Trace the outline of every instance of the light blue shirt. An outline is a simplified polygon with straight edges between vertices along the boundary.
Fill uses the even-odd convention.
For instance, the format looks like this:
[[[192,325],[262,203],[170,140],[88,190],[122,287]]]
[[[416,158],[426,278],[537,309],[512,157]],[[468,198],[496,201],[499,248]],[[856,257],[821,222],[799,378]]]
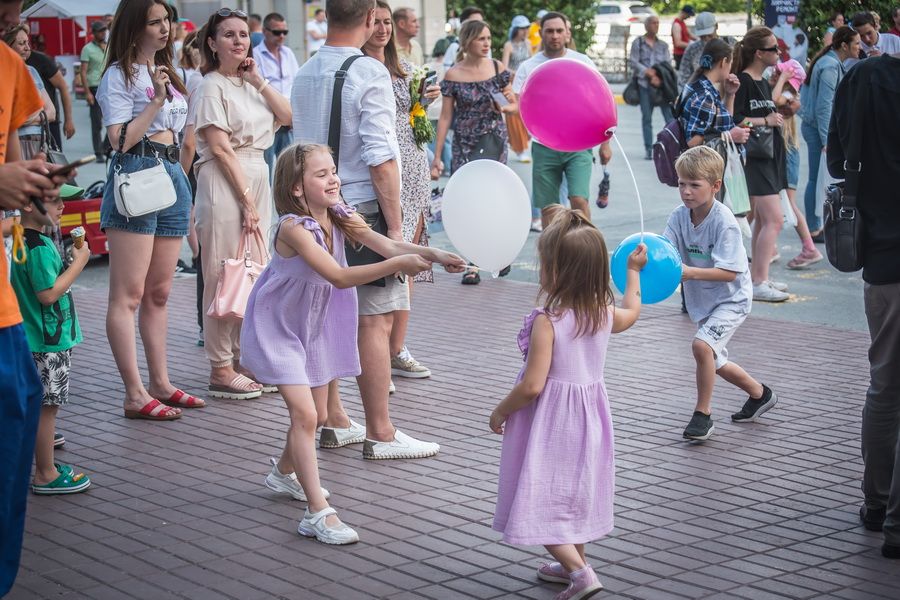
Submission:
[[[280,49],[278,59],[266,46],[264,42],[253,48],[253,55],[262,76],[269,81],[271,86],[286,98],[290,98],[294,78],[299,68],[299,64],[292,50],[284,44]]]
[[[41,127],[38,125],[27,125],[19,128],[17,131],[17,136],[32,135],[39,135],[41,132]],[[36,69],[30,66],[26,66],[37,88],[39,93],[44,91],[45,87]]]
[[[393,160],[400,161],[400,153],[395,130],[396,104],[391,77],[386,67],[374,58],[364,56],[355,61],[349,69],[343,86],[340,149],[338,170],[342,183],[342,193],[348,204],[355,206],[364,202],[378,199],[368,169]],[[333,87],[336,72],[348,57],[362,54],[361,49],[350,47],[334,47],[326,44],[300,68],[296,75],[291,93],[294,142],[327,144]]]

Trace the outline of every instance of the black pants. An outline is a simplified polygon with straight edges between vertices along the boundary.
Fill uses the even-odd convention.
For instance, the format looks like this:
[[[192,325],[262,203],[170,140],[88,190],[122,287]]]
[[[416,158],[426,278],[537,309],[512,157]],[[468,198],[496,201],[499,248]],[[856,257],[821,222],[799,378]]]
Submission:
[[[679,55],[674,55],[675,69],[676,71],[680,69],[680,65],[683,57],[683,54],[677,54]]]
[[[99,103],[96,98],[98,87],[90,87],[89,89],[95,100],[93,104],[89,106],[90,110],[90,114],[92,141],[93,148],[95,155],[100,156],[106,155],[109,148],[108,142],[106,142],[103,132],[102,119],[102,113]]]

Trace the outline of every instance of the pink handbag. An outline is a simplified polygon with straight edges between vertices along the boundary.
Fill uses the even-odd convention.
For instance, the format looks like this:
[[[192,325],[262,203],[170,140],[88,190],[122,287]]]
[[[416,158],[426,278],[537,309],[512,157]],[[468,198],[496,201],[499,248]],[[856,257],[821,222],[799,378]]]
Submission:
[[[243,232],[237,254],[237,258],[224,260],[214,299],[207,312],[208,316],[221,319],[243,319],[251,292],[254,284],[266,266],[254,261],[250,249],[250,244],[255,242],[264,254],[268,263],[268,255],[265,242],[258,227],[252,234],[255,239],[251,239],[251,233]]]

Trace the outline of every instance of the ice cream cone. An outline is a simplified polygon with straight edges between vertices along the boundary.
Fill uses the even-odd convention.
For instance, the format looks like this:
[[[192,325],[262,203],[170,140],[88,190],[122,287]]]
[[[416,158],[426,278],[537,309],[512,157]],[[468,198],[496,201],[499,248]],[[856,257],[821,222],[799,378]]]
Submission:
[[[75,249],[80,249],[83,245],[85,237],[85,230],[80,226],[71,230],[70,235],[73,241]]]

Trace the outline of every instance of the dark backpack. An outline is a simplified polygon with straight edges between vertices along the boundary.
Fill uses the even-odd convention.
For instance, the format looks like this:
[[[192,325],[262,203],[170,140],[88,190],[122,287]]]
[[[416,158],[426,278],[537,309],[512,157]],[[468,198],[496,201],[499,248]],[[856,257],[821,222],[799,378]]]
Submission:
[[[672,187],[678,187],[678,177],[675,168],[675,163],[680,155],[687,149],[687,142],[680,118],[686,102],[695,94],[691,94],[682,100],[675,109],[675,118],[664,127],[657,135],[656,141],[652,148],[652,154],[658,178],[660,182]]]

